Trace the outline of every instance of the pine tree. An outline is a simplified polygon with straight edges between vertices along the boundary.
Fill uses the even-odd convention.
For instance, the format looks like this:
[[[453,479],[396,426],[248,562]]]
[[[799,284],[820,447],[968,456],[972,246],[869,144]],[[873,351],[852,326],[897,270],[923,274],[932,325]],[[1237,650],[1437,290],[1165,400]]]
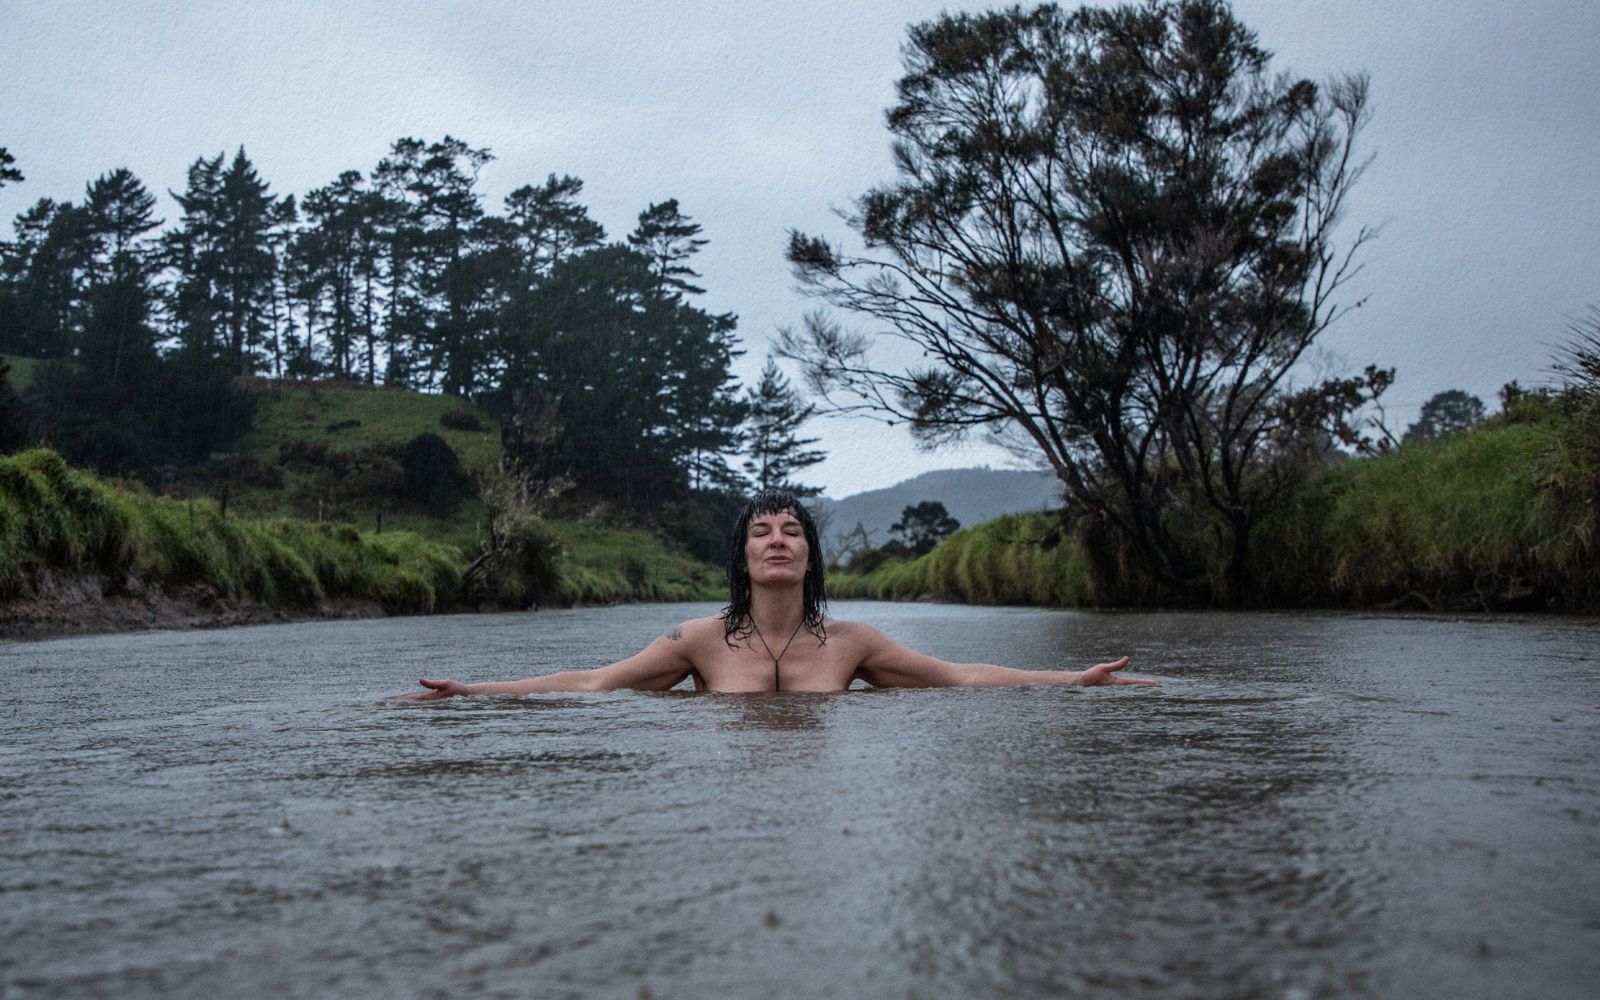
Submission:
[[[59,203],[43,198],[17,217],[14,223],[15,240],[5,245],[0,278],[5,283],[4,322],[0,324],[0,350],[26,357],[59,358],[71,356],[81,338],[85,300],[84,289],[91,251],[85,229],[86,215],[69,202]]]
[[[581,180],[571,176],[557,177],[553,172],[542,186],[523,185],[505,198],[506,218],[515,227],[517,247],[529,286],[548,274],[556,264],[570,256],[600,246],[606,237],[603,227],[589,216],[587,208],[576,201],[584,186]]]
[[[748,391],[746,399],[747,413],[744,437],[745,450],[749,457],[743,466],[757,489],[778,488],[787,489],[801,496],[818,495],[820,488],[799,485],[793,478],[798,471],[825,460],[825,452],[806,449],[819,439],[798,437],[798,428],[817,411],[815,406],[805,402],[782,373],[773,359],[768,358],[757,387]]]
[[[16,161],[13,155],[4,147],[0,147],[0,188],[7,183],[21,182],[25,179],[21,171],[13,166]]]
[[[705,290],[684,280],[701,276],[685,263],[709,241],[697,237],[701,230],[700,225],[681,213],[676,198],[652,205],[639,214],[637,227],[627,238],[630,245],[650,259],[658,290],[672,289],[684,294],[700,294]]]
[[[89,251],[89,305],[83,337],[76,353],[80,363],[105,390],[115,394],[156,358],[156,335],[148,323],[155,296],[152,278],[159,261],[154,245],[143,237],[162,223],[154,214],[155,198],[129,170],[121,168],[101,176],[87,188],[84,209],[84,231]]]
[[[481,248],[473,241],[484,212],[475,187],[479,170],[493,158],[490,151],[447,136],[432,145],[411,137],[397,141],[375,172],[381,192],[403,207],[391,246],[391,288],[396,295],[390,317],[402,342],[412,353],[414,362],[425,364],[425,374],[412,373],[412,383],[464,396],[484,386],[490,347],[478,305],[484,293],[481,278],[486,271],[474,258]]]
[[[186,192],[172,195],[184,211],[178,227],[166,239],[170,260],[178,273],[172,292],[172,311],[178,321],[180,338],[188,349],[222,360],[233,374],[254,374],[265,360],[261,353],[268,337],[277,258],[273,250],[274,230],[283,224],[287,206],[274,198],[241,147],[225,168],[223,154],[197,160],[190,167]]]

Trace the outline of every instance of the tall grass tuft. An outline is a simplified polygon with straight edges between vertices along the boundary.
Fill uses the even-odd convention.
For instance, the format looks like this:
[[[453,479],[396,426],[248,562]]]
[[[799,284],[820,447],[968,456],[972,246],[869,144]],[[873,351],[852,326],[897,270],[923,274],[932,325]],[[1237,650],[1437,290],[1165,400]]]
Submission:
[[[1578,474],[1576,466],[1564,458],[1562,425],[1548,422],[1494,425],[1433,441],[1413,442],[1382,458],[1341,463],[1324,470],[1293,506],[1264,522],[1252,543],[1258,602],[1275,605],[1370,606],[1401,604],[1451,608],[1566,605],[1584,589],[1580,582],[1594,575],[1589,546],[1573,536],[1574,518],[1552,505],[1552,478]]]
[[[702,601],[726,599],[725,585],[719,572],[668,545],[646,530],[631,526],[586,520],[550,522],[564,549],[559,591],[561,600],[567,603],[589,604],[634,601]]]
[[[1011,604],[1065,606],[1092,605],[1096,598],[1088,561],[1079,540],[1060,533],[1053,515],[1006,515],[994,521],[955,532],[933,551],[917,559],[891,562],[864,576],[837,572],[829,580],[830,593],[838,597],[869,597],[900,600],[923,598],[984,605]]]
[[[434,611],[456,601],[464,558],[458,550],[401,531],[372,536],[348,526],[302,524],[289,521],[260,522],[228,516],[212,501],[180,501],[125,491],[70,468],[52,451],[38,449],[0,459],[0,599],[22,596],[36,589],[45,574],[101,573],[117,586],[126,575],[167,588],[199,587],[231,600],[249,598],[274,606],[312,606],[324,600],[373,600],[393,612]]]
[[[70,469],[54,452],[42,448],[0,458],[0,598],[16,596],[26,590],[39,570],[57,570],[75,574],[94,571],[113,574],[127,570],[137,551],[138,529],[128,507],[115,492],[92,477]]]

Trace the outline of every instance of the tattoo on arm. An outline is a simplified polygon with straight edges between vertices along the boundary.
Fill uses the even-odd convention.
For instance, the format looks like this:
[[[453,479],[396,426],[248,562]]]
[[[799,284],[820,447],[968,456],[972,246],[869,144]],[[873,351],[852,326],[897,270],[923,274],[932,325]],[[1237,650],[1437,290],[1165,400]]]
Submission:
[[[682,632],[681,627],[675,626],[664,636],[668,639],[674,641],[681,640],[682,636]]]

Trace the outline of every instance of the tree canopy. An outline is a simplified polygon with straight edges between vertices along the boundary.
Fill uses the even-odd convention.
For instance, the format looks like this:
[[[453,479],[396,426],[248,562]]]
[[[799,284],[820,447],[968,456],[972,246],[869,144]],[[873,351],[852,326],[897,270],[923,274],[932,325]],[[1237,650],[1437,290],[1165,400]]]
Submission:
[[[960,528],[960,521],[950,516],[942,502],[930,500],[907,506],[902,510],[900,519],[889,528],[890,533],[912,556],[920,556],[932,551],[943,539]]]
[[[1404,432],[1402,441],[1432,440],[1475,426],[1483,421],[1486,414],[1485,405],[1481,399],[1462,390],[1454,389],[1437,393],[1422,405],[1418,421]]]
[[[241,431],[249,419],[249,403],[231,382],[237,376],[344,379],[460,395],[484,404],[500,421],[506,459],[545,487],[571,482],[589,495],[648,510],[680,509],[696,491],[735,489],[741,483],[730,463],[741,442],[744,407],[730,366],[739,353],[736,316],[702,310],[691,260],[707,240],[675,198],[649,204],[626,240],[612,243],[581,202],[582,180],[561,174],[513,189],[497,215],[484,203],[478,176],[493,154],[454,136],[436,140],[401,137],[369,172],[347,170],[301,197],[274,194],[242,148],[193,160],[182,191],[171,192],[179,216],[164,229],[153,197],[129,170],[112,170],[88,186],[82,204],[41,200],[15,220],[15,240],[0,246],[0,352],[50,360],[31,408],[35,439],[47,431],[71,459],[120,473],[208,457]],[[2,181],[20,180],[6,156]]]

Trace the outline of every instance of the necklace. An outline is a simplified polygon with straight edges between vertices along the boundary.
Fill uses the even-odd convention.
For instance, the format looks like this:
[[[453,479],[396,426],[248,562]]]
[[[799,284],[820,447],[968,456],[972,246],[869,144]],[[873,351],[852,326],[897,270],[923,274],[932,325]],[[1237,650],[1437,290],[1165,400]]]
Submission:
[[[797,623],[794,630],[780,652],[774,656],[753,616],[751,616],[750,621],[768,657],[772,659],[774,664],[774,691],[781,690],[780,675],[779,671],[781,658],[792,643],[804,621],[804,616]]]

